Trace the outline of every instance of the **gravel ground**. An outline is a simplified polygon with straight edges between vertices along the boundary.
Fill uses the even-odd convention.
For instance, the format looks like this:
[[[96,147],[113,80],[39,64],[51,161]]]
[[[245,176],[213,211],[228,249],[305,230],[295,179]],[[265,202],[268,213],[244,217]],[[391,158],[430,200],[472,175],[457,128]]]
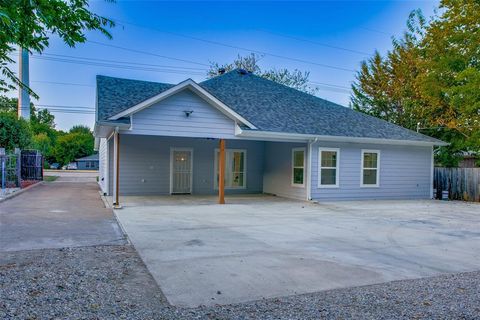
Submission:
[[[169,306],[161,292],[134,249],[129,246],[99,246],[91,247],[10,252],[0,254],[0,319],[434,319],[480,319],[480,271],[415,280],[399,281],[376,285],[337,290],[224,306],[182,309]]]

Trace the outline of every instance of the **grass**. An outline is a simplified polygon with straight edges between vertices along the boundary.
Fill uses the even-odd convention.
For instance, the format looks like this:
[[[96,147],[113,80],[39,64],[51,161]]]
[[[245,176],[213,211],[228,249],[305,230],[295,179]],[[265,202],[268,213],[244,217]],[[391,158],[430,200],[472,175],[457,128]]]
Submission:
[[[51,182],[55,181],[58,177],[59,176],[45,176],[44,175],[43,180],[47,182]]]

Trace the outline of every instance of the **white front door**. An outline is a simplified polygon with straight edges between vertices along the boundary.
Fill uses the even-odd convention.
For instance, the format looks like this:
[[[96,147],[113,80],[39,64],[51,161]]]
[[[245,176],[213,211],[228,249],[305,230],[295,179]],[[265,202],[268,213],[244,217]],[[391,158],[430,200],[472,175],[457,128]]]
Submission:
[[[192,185],[193,157],[193,150],[184,148],[175,148],[171,150],[171,194],[188,194],[192,192]]]

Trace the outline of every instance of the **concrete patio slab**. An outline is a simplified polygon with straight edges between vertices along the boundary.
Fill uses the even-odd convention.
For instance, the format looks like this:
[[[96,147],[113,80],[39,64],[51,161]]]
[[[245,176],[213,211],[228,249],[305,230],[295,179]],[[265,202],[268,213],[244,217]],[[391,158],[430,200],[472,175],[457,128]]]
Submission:
[[[176,198],[183,205],[170,205],[175,197],[143,198],[150,205],[142,206],[142,198],[123,198],[124,208],[116,211],[117,217],[152,274],[171,304],[178,306],[191,307],[202,305],[223,304],[397,280],[430,276],[445,273],[478,270],[480,266],[480,205],[472,203],[429,201],[384,201],[340,202],[316,204],[267,196],[243,197],[230,197],[227,205],[216,205],[213,198],[184,197]]]

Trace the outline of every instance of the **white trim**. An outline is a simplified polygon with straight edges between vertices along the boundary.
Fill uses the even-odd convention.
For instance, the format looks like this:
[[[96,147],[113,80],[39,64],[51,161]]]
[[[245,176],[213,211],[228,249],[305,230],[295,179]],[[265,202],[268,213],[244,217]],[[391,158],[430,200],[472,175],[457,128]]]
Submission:
[[[257,140],[293,142],[307,142],[310,140],[316,139],[320,141],[331,142],[363,143],[397,145],[426,146],[445,146],[450,144],[442,141],[436,142],[423,141],[403,140],[359,137],[337,136],[322,135],[300,134],[296,133],[274,132],[254,130],[243,130],[238,125],[235,129],[235,136]]]
[[[361,149],[361,166],[360,187],[363,188],[378,188],[380,185],[380,168],[381,154],[380,150],[365,149]],[[364,154],[367,153],[376,153],[377,155],[377,167],[375,168],[364,168]],[[374,184],[364,184],[363,177],[364,179],[364,171],[365,169],[370,170],[376,170],[376,183]]]
[[[115,134],[119,134],[117,129],[116,128],[113,134],[113,169],[112,174],[113,172],[112,183],[112,192],[113,202],[114,204],[117,197],[118,190],[117,187],[117,157],[119,156],[117,150],[118,150],[118,146],[117,139],[115,139]]]
[[[132,107],[117,114],[109,118],[109,120],[116,120],[122,117],[127,116],[142,110],[183,90],[188,88],[210,103],[216,108],[234,121],[238,121],[246,125],[253,130],[257,128],[251,123],[234,111],[191,79],[187,79],[173,87]]]
[[[307,161],[307,182],[306,195],[307,201],[311,200],[311,192],[312,188],[311,183],[312,178],[311,174],[312,162],[312,149],[313,145],[316,141],[315,139],[314,141],[310,141],[308,142]]]
[[[110,166],[109,159],[110,161],[109,148],[109,139],[106,139],[106,144],[105,142],[106,150],[106,157],[105,161],[106,161],[105,165],[106,169],[104,175],[104,184],[105,188],[104,192],[106,195],[110,195],[109,188],[110,170]]]
[[[189,193],[192,194],[193,188],[193,167],[194,153],[194,149],[192,148],[178,147],[171,147],[170,150],[170,179],[169,184],[170,182],[169,193],[174,195],[173,190],[173,155],[175,151],[189,151],[191,157],[190,162],[191,160],[190,169],[190,188]]]
[[[434,189],[434,182],[433,184],[434,178],[434,164],[435,166],[434,159],[434,148],[432,145],[431,154],[431,162],[430,179],[430,191],[431,199],[433,199],[435,198]]]
[[[306,169],[306,148],[304,147],[295,147],[297,148],[292,148],[291,157],[291,185],[292,187],[303,188],[305,187]],[[303,183],[301,184],[295,184],[294,181],[294,169],[300,167],[295,167],[294,164],[294,153],[299,151],[303,151]]]
[[[235,187],[227,186],[227,184],[225,184],[224,188],[230,190],[247,189],[247,149],[233,149],[225,148],[225,157],[227,161],[227,158],[227,153],[239,152],[243,152],[244,154],[244,163],[243,180],[244,184],[243,186]],[[214,190],[218,190],[217,173],[218,175],[218,160],[217,155],[219,151],[219,148],[215,148],[214,151],[214,176],[213,181],[214,185],[213,186]],[[225,168],[226,166],[225,174],[227,174],[227,170],[228,166],[227,162],[226,163]]]
[[[318,176],[317,187],[320,188],[339,188],[340,165],[340,148],[329,148],[319,147],[318,150]],[[327,169],[335,169],[336,171],[336,181],[335,185],[322,185],[321,182],[321,170],[322,168]],[[322,154],[321,156],[322,151],[332,151],[337,153],[336,162],[336,167],[322,167]]]

